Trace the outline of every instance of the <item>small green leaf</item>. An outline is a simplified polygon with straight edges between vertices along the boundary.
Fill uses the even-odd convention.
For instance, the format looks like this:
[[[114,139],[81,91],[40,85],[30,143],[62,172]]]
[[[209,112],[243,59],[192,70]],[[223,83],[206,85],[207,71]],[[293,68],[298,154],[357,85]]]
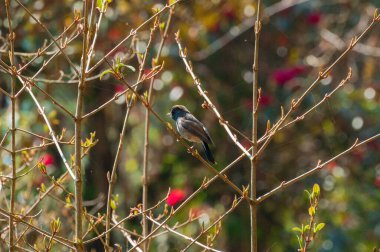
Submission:
[[[120,68],[123,67],[128,68],[132,71],[135,72],[136,70],[133,66],[124,64],[123,63],[119,63],[116,65]]]
[[[113,71],[112,69],[108,69],[104,71],[103,71],[100,76],[101,77],[99,77],[101,81],[104,76],[105,75],[111,73],[112,75]]]
[[[292,230],[296,232],[303,233],[302,231],[303,230],[298,227],[293,227]]]
[[[309,199],[311,198],[311,195],[309,191],[308,190],[304,190],[306,193]]]
[[[71,200],[70,195],[68,195],[65,200],[66,200],[66,204],[65,207],[69,208],[73,205],[72,204]]]
[[[159,24],[159,28],[161,31],[164,30],[165,26],[165,22],[162,22]]]
[[[320,193],[320,188],[318,184],[314,184],[313,189],[313,193],[315,193],[316,197],[318,197]]]
[[[303,231],[306,232],[304,231],[310,230],[310,225],[307,225],[305,226]]]
[[[117,209],[116,208],[116,204],[114,200],[112,199],[111,198],[110,205],[113,210]]]
[[[314,233],[316,233],[323,229],[325,225],[325,223],[319,223],[315,228]]]
[[[309,206],[308,212],[311,217],[315,215],[315,209],[312,205],[310,208]]]
[[[41,187],[41,192],[46,192],[46,187],[43,182],[42,184],[41,182],[41,185],[40,189]]]

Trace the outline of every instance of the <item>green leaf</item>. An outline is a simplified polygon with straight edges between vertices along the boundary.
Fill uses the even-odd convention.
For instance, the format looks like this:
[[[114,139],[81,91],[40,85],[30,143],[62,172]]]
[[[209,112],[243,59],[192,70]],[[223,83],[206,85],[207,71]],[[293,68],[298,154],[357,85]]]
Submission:
[[[315,233],[316,233],[323,229],[325,225],[325,223],[320,223],[315,227],[314,232]]]
[[[320,192],[320,188],[318,184],[314,184],[313,188],[313,192],[316,196],[317,198],[319,196]]]
[[[164,30],[165,26],[165,22],[161,22],[159,25],[159,29],[162,30]]]
[[[97,2],[96,6],[100,9],[102,9],[103,1],[104,0],[97,0]]]
[[[110,205],[113,210],[117,209],[116,208],[116,205],[115,200],[112,199],[110,202]]]
[[[105,75],[110,73],[113,74],[113,70],[112,69],[108,69],[104,71],[103,71],[100,76],[101,77],[99,77],[101,81],[104,76]]]
[[[41,183],[41,192],[46,192],[46,185],[45,187],[44,183]]]
[[[311,217],[315,215],[316,212],[314,207],[312,206],[311,207],[310,206],[308,210],[310,217],[311,215]]]
[[[125,63],[119,63],[116,65],[116,69],[117,67],[119,69],[123,67],[128,68],[132,71],[135,72],[136,70],[133,66],[124,64]]]
[[[296,232],[303,233],[302,229],[298,227],[293,227],[292,230]]]
[[[306,193],[309,199],[311,198],[311,195],[309,191],[308,190],[304,190]]]

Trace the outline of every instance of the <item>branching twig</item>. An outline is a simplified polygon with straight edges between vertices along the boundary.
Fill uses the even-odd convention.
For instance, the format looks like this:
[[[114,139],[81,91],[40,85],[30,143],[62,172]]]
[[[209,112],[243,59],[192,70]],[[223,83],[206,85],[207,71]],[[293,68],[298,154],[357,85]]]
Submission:
[[[252,156],[240,142],[238,141],[237,136],[232,133],[228,126],[229,125],[225,123],[225,120],[219,112],[216,107],[211,101],[207,95],[207,91],[202,90],[202,85],[200,81],[196,76],[194,73],[191,65],[187,58],[186,52],[183,49],[180,41],[179,32],[177,32],[175,36],[177,44],[178,44],[180,57],[181,57],[186,67],[187,72],[189,72],[194,81],[194,83],[199,93],[205,100],[207,104],[206,107],[211,108],[212,110],[219,120],[220,123],[223,127],[231,139],[241,150],[248,158],[252,160],[253,158]]]
[[[377,139],[378,138],[380,138],[380,133],[375,135],[360,142],[359,143],[358,138],[353,145],[349,148],[335,156],[331,158],[323,163],[319,162],[315,167],[308,171],[288,181],[284,181],[278,186],[267,193],[257,198],[258,203],[262,202],[273,195],[287,187],[306,178],[322,169],[323,167],[342,156],[350,152],[356,148],[366,144]]]
[[[179,141],[182,144],[186,147],[189,153],[200,161],[211,171],[215,174],[216,174],[228,185],[242,196],[244,196],[247,201],[251,204],[254,203],[245,195],[244,195],[243,191],[232,182],[230,180],[227,176],[222,175],[211,165],[203,158],[200,156],[198,152],[191,147],[174,131],[172,126],[160,117],[152,108],[149,103],[134,90],[132,88],[125,80],[124,78],[117,73],[108,60],[106,60],[107,64],[113,69],[115,75],[118,79],[123,81],[124,84],[128,86],[131,91],[135,94],[138,100],[143,103],[145,107],[149,109],[152,114],[163,124],[166,126],[167,130],[175,136]]]
[[[187,246],[180,252],[184,252],[188,250],[191,246],[193,244],[197,242],[197,240],[201,238],[203,234],[207,233],[210,229],[219,223],[220,223],[223,218],[224,218],[234,210],[235,210],[238,205],[242,202],[243,198],[244,197],[241,197],[238,199],[235,198],[233,202],[231,207],[225,212],[215,221],[205,229],[201,231],[201,233]]]
[[[75,65],[74,64],[63,50],[57,41],[51,33],[43,23],[31,13],[29,9],[24,6],[19,0],[15,0],[28,14],[30,17],[44,29],[48,35],[50,37],[61,52],[62,54],[78,76],[80,76],[80,74]],[[84,19],[85,23],[87,22],[86,18],[85,20]]]
[[[169,232],[174,234],[185,239],[186,240],[191,241],[191,244],[195,244],[194,243],[203,248],[207,250],[207,251],[211,251],[220,252],[220,250],[217,250],[203,244],[197,241],[197,239],[192,238],[181,233],[173,229],[166,225],[162,225],[163,228],[169,231]],[[157,225],[158,225],[162,224],[152,218],[148,216],[147,217],[149,220]]]
[[[352,75],[352,71],[351,68],[350,68],[347,74],[346,78],[341,81],[338,86],[329,93],[326,93],[322,99],[317,103],[301,115],[296,117],[296,118],[282,126],[277,130],[280,131],[293,124],[299,121],[304,120],[304,118],[312,112],[314,111],[322,104],[326,101],[335,93],[341,88],[350,80]],[[262,143],[269,136],[266,134],[258,140],[258,143]]]
[[[98,67],[111,55],[121,46],[124,45],[127,40],[136,35],[136,33],[144,27],[162,13],[168,9],[172,8],[173,7],[179,3],[185,0],[177,0],[172,3],[164,6],[161,10],[157,12],[145,21],[135,29],[131,30],[129,35],[128,35],[121,41],[115,46],[106,54],[93,66],[88,70],[88,74],[94,71]]]
[[[292,100],[291,105],[287,113],[285,115],[282,106],[281,109],[281,117],[271,130],[267,132],[268,136],[255,155],[255,158],[259,158],[259,157],[263,152],[269,144],[273,138],[279,130],[279,129],[289,117],[296,109],[301,104],[304,99],[319,83],[323,79],[327,77],[333,67],[337,65],[348,53],[352,51],[352,50],[360,39],[361,40],[378,22],[375,17],[367,27],[358,37],[354,37],[349,44],[346,50],[342,53],[340,55],[336,60],[323,71],[320,72],[317,78],[307,89],[299,98]]]

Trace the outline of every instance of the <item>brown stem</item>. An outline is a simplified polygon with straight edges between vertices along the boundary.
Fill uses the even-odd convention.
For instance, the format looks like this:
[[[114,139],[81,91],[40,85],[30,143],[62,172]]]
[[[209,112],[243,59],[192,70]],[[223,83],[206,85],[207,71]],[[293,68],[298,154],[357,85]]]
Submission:
[[[75,142],[74,165],[76,174],[75,187],[75,205],[76,209],[75,216],[75,237],[76,249],[80,252],[84,251],[83,240],[83,222],[82,218],[83,212],[83,196],[82,179],[83,175],[82,168],[81,137],[82,131],[82,123],[83,99],[83,95],[85,83],[86,75],[86,66],[88,58],[87,49],[88,51],[88,15],[87,0],[83,1],[84,20],[83,37],[81,66],[80,81],[78,85],[78,90],[76,106],[75,121]]]
[[[257,153],[258,145],[258,107],[259,103],[258,96],[258,90],[259,82],[258,84],[259,64],[259,43],[261,28],[261,0],[257,0],[257,10],[256,19],[254,27],[254,34],[255,38],[254,47],[254,60],[252,68],[253,68],[253,74],[252,113],[252,148],[251,155],[253,156]],[[257,204],[250,204],[250,229],[251,233],[250,252],[257,252],[257,212]],[[257,194],[257,177],[258,157],[250,160],[251,171],[250,182],[250,196],[255,203]]]
[[[15,153],[16,147],[16,100],[15,96],[16,82],[16,77],[13,72],[11,83],[11,129],[10,127],[11,135],[11,161],[12,165],[11,186],[10,205],[9,226],[9,248],[11,252],[15,251],[15,246],[14,242],[15,236],[15,226],[13,225],[14,219],[15,210],[16,192],[16,151]],[[9,57],[11,68],[15,67],[14,47],[14,43],[15,35],[13,31],[12,24],[12,19],[10,10],[10,6],[9,0],[5,0],[6,11],[8,23],[9,31],[8,38],[10,47],[9,52]]]

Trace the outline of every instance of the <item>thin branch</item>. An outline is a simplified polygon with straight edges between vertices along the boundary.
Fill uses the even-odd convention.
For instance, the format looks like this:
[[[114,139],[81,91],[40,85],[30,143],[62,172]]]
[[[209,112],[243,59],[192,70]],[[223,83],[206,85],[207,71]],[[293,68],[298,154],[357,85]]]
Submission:
[[[44,114],[44,110],[33,93],[31,89],[27,83],[25,83],[21,77],[18,77],[18,78],[26,88],[33,100],[36,105],[39,112],[43,118],[49,130],[49,134],[54,142],[54,143],[61,158],[67,170],[71,176],[75,181],[76,177],[70,167],[63,153],[55,134],[49,121],[45,113]]]
[[[9,248],[11,252],[15,251],[15,245],[14,241],[16,234],[15,226],[13,225],[14,221],[15,208],[16,194],[16,169],[17,171],[16,162],[16,108],[16,99],[15,95],[16,89],[16,76],[13,72],[11,79],[11,129],[10,127],[11,135],[11,156],[12,170],[11,181],[10,204],[9,227]],[[9,57],[11,69],[15,68],[14,43],[15,38],[15,34],[13,31],[12,22],[12,18],[10,10],[10,5],[9,0],[5,0],[6,13],[8,22],[8,32],[9,30],[8,38],[10,46]]]
[[[307,95],[318,85],[321,80],[327,77],[333,67],[337,65],[348,53],[352,51],[352,50],[358,42],[360,40],[373,28],[378,21],[375,17],[367,27],[358,37],[354,37],[350,42],[346,50],[340,54],[340,56],[330,65],[324,71],[320,72],[317,78],[298,99],[292,100],[291,105],[287,113],[285,115],[282,108],[281,118],[279,120],[269,132],[267,137],[265,141],[260,147],[260,148],[255,155],[255,158],[259,158],[259,157],[263,152],[269,144],[273,138],[279,130],[279,129],[289,117],[299,106]]]
[[[12,215],[12,216],[15,221],[20,222],[30,228],[34,230],[44,236],[49,238],[53,237],[54,241],[71,249],[75,249],[76,248],[72,246],[72,242],[71,241],[59,236],[54,236],[48,232],[45,231],[35,226],[24,220],[16,215]],[[0,214],[2,215],[10,218],[11,216],[11,214],[9,213],[5,210],[1,208],[0,209]]]
[[[301,115],[297,116],[296,118],[282,126],[277,130],[280,131],[293,124],[297,122],[305,119],[305,117],[314,111],[322,104],[326,101],[341,88],[351,79],[352,73],[352,69],[350,68],[345,79],[342,80],[337,87],[333,89],[330,93],[326,93],[322,99],[317,103]],[[269,136],[266,134],[258,140],[258,143],[261,143]]]
[[[235,198],[233,202],[231,207],[224,213],[215,221],[205,229],[201,231],[201,233],[187,246],[182,250],[181,251],[181,252],[185,252],[186,251],[190,248],[192,244],[197,243],[197,240],[201,238],[203,234],[207,233],[210,229],[219,223],[220,223],[223,218],[224,218],[234,210],[235,210],[238,205],[243,201],[243,197],[241,197],[238,199]]]
[[[128,241],[132,246],[135,246],[136,245],[136,241],[133,240],[130,234],[122,229],[120,230],[123,235]],[[114,224],[117,224],[118,223],[116,217],[114,213],[112,216],[112,220]],[[143,252],[143,250],[142,250],[138,247],[135,249],[139,252]]]
[[[216,108],[216,107],[211,101],[207,95],[207,91],[202,90],[202,85],[200,81],[196,76],[194,73],[191,65],[187,58],[187,56],[183,49],[180,41],[179,32],[177,32],[176,35],[176,41],[178,45],[179,49],[179,53],[186,67],[187,72],[189,72],[194,81],[194,83],[200,95],[204,98],[207,103],[206,107],[211,108],[214,113],[219,120],[219,122],[225,130],[231,139],[241,150],[248,158],[252,160],[253,158],[252,156],[246,149],[238,140],[236,136],[231,131],[228,126],[229,125],[225,123],[225,120]]]
[[[149,148],[149,127],[150,125],[149,110],[146,110],[145,115],[144,139],[144,143],[143,166],[143,174],[142,185],[143,189],[142,198],[142,203],[143,213],[148,207],[148,170]],[[151,30],[149,40],[147,44],[147,48],[143,58],[143,60],[140,66],[140,71],[138,80],[140,79],[143,73],[147,55],[148,54],[148,50],[151,46],[153,39],[154,33],[159,25],[158,22],[158,17],[155,21]],[[142,234],[144,238],[148,235],[148,225],[147,216],[143,214],[142,227]],[[153,77],[151,80],[148,91],[147,101],[148,103],[151,101],[152,89],[152,85]],[[149,250],[148,245],[148,241],[143,244],[143,251],[146,252]],[[171,13],[168,17],[171,18]],[[151,62],[154,63],[154,60]]]
[[[74,163],[75,170],[76,174],[75,187],[75,205],[76,209],[75,216],[75,240],[77,251],[81,252],[84,251],[83,238],[83,221],[82,217],[83,213],[83,190],[82,181],[83,177],[82,156],[81,137],[82,133],[82,114],[84,103],[84,93],[86,74],[86,68],[88,57],[88,38],[89,34],[88,19],[88,9],[87,5],[88,1],[84,0],[83,3],[83,14],[84,20],[82,50],[81,65],[80,80],[78,84],[78,87],[75,117],[75,140]]]
[[[31,56],[34,56],[31,60],[20,68],[17,72],[20,74],[21,74],[23,70],[24,70],[37,59],[42,56],[45,55],[53,55],[53,56],[58,54],[61,52],[60,49],[54,51],[48,52],[45,51],[54,44],[56,43],[52,42],[44,48],[43,49],[39,48],[37,52],[38,53],[27,53],[25,54]],[[56,39],[57,41],[60,39],[62,39],[65,34],[75,25],[80,21],[76,19],[66,28],[64,30]],[[72,40],[76,38],[76,36],[73,37],[73,38],[68,41],[70,42],[65,42],[65,46],[67,46]],[[17,55],[24,56],[26,55],[24,54],[22,53],[20,53]]]
[[[147,108],[145,112],[144,146],[143,169],[143,211],[147,209],[148,203],[148,180],[149,182],[148,173],[149,148],[149,136],[150,120],[149,111]],[[169,12],[169,15],[165,25],[165,29],[158,49],[156,57],[152,61],[153,68],[160,60],[161,52],[168,34],[169,29],[174,11],[174,7],[172,7]],[[151,78],[148,91],[147,103],[151,103],[152,98],[154,78]],[[143,237],[146,237],[148,234],[148,224],[147,219],[146,221],[147,216],[143,216]],[[143,243],[144,251],[149,251],[148,242]],[[151,38],[153,34],[153,31],[151,31]],[[156,29],[158,24],[153,28]]]
[[[221,175],[219,172],[202,157],[201,157],[197,151],[186,143],[184,139],[183,139],[174,131],[172,126],[164,120],[155,112],[147,101],[137,93],[137,91],[133,89],[132,88],[124,78],[117,73],[109,61],[106,58],[106,61],[110,68],[114,70],[114,75],[126,85],[128,86],[131,91],[135,94],[137,99],[144,104],[145,107],[149,109],[152,114],[164,125],[166,126],[166,129],[178,139],[180,143],[186,147],[189,153],[200,161],[211,171],[215,174],[219,176],[223,181],[242,196],[244,196],[247,201],[251,204],[253,204],[252,200],[250,198],[243,194],[243,191],[239,188],[226,176]]]
[[[136,35],[136,33],[144,27],[162,13],[168,9],[185,0],[177,0],[173,2],[173,3],[165,5],[161,10],[157,12],[149,18],[147,19],[140,25],[135,29],[131,30],[129,35],[128,35],[99,60],[96,64],[89,69],[87,73],[89,74],[99,67],[106,59],[116,51],[117,51],[120,46],[124,45],[127,40],[132,37]]]
[[[129,88],[127,88],[127,89],[121,92],[116,93],[113,97],[99,106],[95,109],[82,116],[83,120],[84,119],[100,111],[106,107],[108,105],[119,98],[120,97],[125,94],[129,91]],[[135,84],[131,85],[131,87],[135,89],[138,85],[142,83],[146,80],[152,78],[158,74],[161,70],[161,68],[155,70],[147,76],[136,82]]]
[[[133,96],[127,103],[127,110],[124,117],[123,126],[120,135],[118,147],[113,165],[112,170],[110,176],[108,173],[108,179],[109,185],[107,199],[106,225],[106,232],[110,228],[111,216],[111,199],[112,195],[113,187],[116,182],[116,171],[119,163],[120,155],[123,144],[124,137],[126,130],[127,123],[134,101]],[[154,23],[154,27],[151,31],[149,40],[147,46],[140,65],[139,75],[138,75],[136,83],[142,82],[146,78],[143,78],[143,72],[145,65],[148,53],[152,43],[153,33],[157,26]],[[106,245],[109,246],[110,234],[111,233],[107,233],[106,238]],[[98,108],[99,110],[102,107],[109,103],[107,102]],[[137,88],[137,84],[133,89],[136,93]],[[133,88],[129,86],[130,90]],[[147,251],[145,248],[143,252]],[[144,233],[144,227],[143,230]]]
[[[191,237],[185,235],[173,229],[166,225],[162,225],[163,228],[169,231],[169,232],[174,234],[185,239],[186,240],[191,241],[191,244],[195,244],[194,243],[203,248],[207,250],[208,252],[208,250],[218,252],[222,252],[219,250],[217,250],[211,247],[205,245],[197,241],[198,240]],[[148,216],[147,217],[149,220],[157,225],[158,225],[162,224],[152,218]]]
[[[114,223],[116,224],[106,231],[97,236],[87,240],[83,242],[84,245],[92,243],[92,242],[97,240],[101,237],[105,236],[106,234],[110,232],[114,229],[119,228],[117,227],[126,221],[137,217],[141,215],[151,211],[157,208],[165,201],[166,201],[167,197],[166,197],[160,201],[154,206],[149,209],[146,210],[146,212],[140,211],[136,214],[132,212],[126,217],[125,217],[116,223]]]
[[[252,98],[252,143],[252,156],[256,155],[258,148],[258,112],[259,98],[258,94],[259,86],[259,50],[261,29],[262,25],[261,20],[261,0],[258,0],[256,8],[257,11],[255,24],[253,29],[255,38],[254,47],[254,61],[252,67],[253,75]],[[250,230],[251,234],[250,251],[252,252],[256,252],[258,248],[257,241],[257,233],[258,229],[257,224],[257,205],[253,203],[250,207]],[[253,158],[250,163],[251,168],[250,185],[250,197],[256,202],[257,178],[258,158]]]
[[[47,188],[45,192],[41,195],[40,194],[38,198],[30,208],[29,206],[29,209],[25,211],[25,215],[20,217],[20,219],[22,219],[31,213],[45,197],[58,185],[55,183],[54,183],[48,188]],[[61,177],[56,180],[59,181],[61,182],[64,181],[64,180],[68,173],[68,171],[65,172],[65,173],[61,175]],[[0,231],[0,233],[4,233],[5,231],[9,229],[9,226]]]
[[[323,163],[319,162],[315,167],[308,171],[288,181],[284,181],[278,186],[267,193],[257,198],[258,203],[262,202],[275,194],[280,191],[284,189],[297,182],[301,181],[306,178],[314,174],[319,171],[325,166],[335,160],[357,148],[370,142],[375,140],[380,137],[380,133],[379,133],[360,142],[359,143],[358,138],[353,145],[349,148],[335,156],[331,158]]]
[[[255,21],[255,16],[244,20],[240,25],[234,26],[227,32],[219,38],[215,40],[211,43],[205,48],[199,51],[194,53],[195,60],[199,61],[203,60],[207,58],[221,49],[244,33],[251,29]],[[264,11],[264,18],[268,18],[278,13],[287,9],[304,3],[311,0],[283,0],[272,5],[265,8]]]
[[[79,81],[79,79],[76,79],[62,80],[62,78],[56,79],[57,80],[49,79],[35,78],[34,81],[37,82],[42,82],[46,84],[77,84]],[[98,80],[102,73],[100,73],[98,74],[90,77],[86,77],[85,81],[87,82],[95,80]]]
[[[61,52],[62,54],[73,69],[76,72],[77,76],[80,76],[80,74],[76,67],[67,55],[60,46],[56,39],[54,37],[44,24],[30,12],[30,10],[23,5],[19,0],[15,0],[28,14],[30,17],[44,29],[48,35],[53,41]],[[85,23],[87,22],[86,18],[85,20],[84,19]]]
[[[339,50],[343,50],[344,49],[346,45],[344,41],[336,34],[327,29],[323,29],[320,33],[321,37],[329,43]],[[358,43],[356,47],[353,50],[366,56],[376,57],[380,57],[380,48],[361,43]]]

